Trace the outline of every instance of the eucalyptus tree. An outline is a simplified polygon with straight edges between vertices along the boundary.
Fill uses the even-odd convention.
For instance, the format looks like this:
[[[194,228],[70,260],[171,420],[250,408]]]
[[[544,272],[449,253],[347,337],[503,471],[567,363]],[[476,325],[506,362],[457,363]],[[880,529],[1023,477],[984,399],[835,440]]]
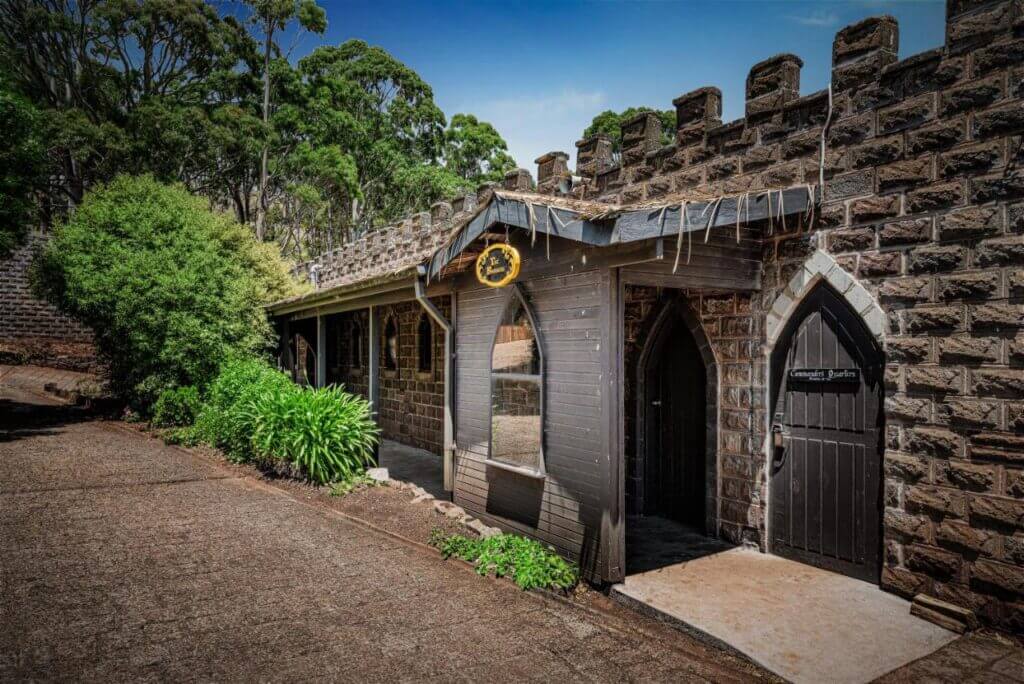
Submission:
[[[474,183],[478,183],[489,180],[497,181],[503,178],[504,174],[515,167],[515,162],[508,152],[507,143],[490,123],[479,120],[471,114],[455,114],[445,132],[444,153],[445,165],[447,169],[461,178]]]
[[[306,91],[304,133],[314,145],[333,145],[350,158],[355,171],[354,184],[340,200],[348,215],[348,221],[357,231],[397,218],[402,211],[405,198],[415,197],[420,207],[429,197],[420,197],[418,186],[423,174],[413,173],[410,168],[421,165],[437,165],[442,149],[445,117],[433,99],[432,89],[410,68],[382,49],[358,40],[350,40],[341,45],[320,47],[297,63]]]
[[[42,111],[49,154],[70,207],[80,202],[86,187],[122,172],[151,172],[161,178],[185,181],[193,190],[206,191],[218,182],[216,141],[224,137],[213,114],[217,105],[235,98],[245,70],[243,60],[246,49],[252,54],[251,41],[244,25],[201,0],[4,0],[0,5],[0,64],[16,86]],[[228,87],[229,93],[211,92],[216,87]]]
[[[22,239],[27,230],[28,223],[33,219],[39,198],[46,188],[46,165],[44,135],[40,113],[27,99],[12,91],[0,77],[0,128],[7,137],[6,143],[0,147],[0,258],[6,256]]]
[[[326,15],[314,0],[246,0],[252,12],[248,23],[261,34],[262,52],[262,95],[261,108],[263,125],[270,127],[272,111],[272,85],[275,73],[290,69],[276,38],[294,21],[302,29],[319,34],[326,30]],[[270,203],[269,189],[270,177],[270,143],[264,142],[261,152],[255,226],[257,238],[262,240],[265,234],[267,209]],[[274,60],[284,60],[284,64],[271,68]]]

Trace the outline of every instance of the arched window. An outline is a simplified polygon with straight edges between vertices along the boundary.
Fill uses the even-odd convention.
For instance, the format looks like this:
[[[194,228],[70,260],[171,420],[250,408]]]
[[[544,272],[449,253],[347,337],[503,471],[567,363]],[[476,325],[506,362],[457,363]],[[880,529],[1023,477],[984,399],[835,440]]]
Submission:
[[[419,372],[431,372],[433,363],[433,327],[429,318],[426,313],[422,313],[419,319],[417,329],[417,348],[418,352],[417,361],[417,367]]]
[[[535,321],[519,288],[513,287],[506,309],[496,332],[491,358],[491,424],[490,461],[497,466],[537,476],[544,475],[542,411],[543,407],[543,355]]]
[[[350,344],[349,348],[350,356],[350,367],[354,369],[362,367],[363,355],[363,328],[360,320],[353,320],[350,332]]]
[[[384,329],[383,353],[384,357],[384,368],[391,370],[398,369],[398,327],[394,316],[388,316]]]

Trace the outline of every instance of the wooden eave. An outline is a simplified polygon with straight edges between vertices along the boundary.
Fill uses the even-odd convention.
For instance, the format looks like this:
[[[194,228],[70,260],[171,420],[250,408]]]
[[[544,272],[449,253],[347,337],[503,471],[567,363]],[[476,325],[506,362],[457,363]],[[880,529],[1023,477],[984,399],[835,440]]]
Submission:
[[[593,246],[602,247],[678,235],[682,232],[698,232],[768,220],[784,222],[785,217],[806,213],[819,201],[818,193],[810,186],[795,186],[790,188],[747,193],[742,195],[690,201],[684,197],[662,199],[648,205],[613,205],[567,200],[523,193],[495,192],[492,198],[430,258],[428,272],[430,279],[439,277],[484,234],[498,226],[514,227],[536,234],[549,235]],[[685,221],[680,219],[685,205]]]

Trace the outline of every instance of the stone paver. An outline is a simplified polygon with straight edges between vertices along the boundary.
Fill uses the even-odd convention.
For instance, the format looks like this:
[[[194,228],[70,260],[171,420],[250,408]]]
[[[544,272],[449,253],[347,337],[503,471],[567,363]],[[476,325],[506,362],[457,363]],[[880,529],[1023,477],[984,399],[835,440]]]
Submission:
[[[1019,643],[1001,634],[985,631],[968,635],[950,644],[928,657],[917,661],[886,675],[877,681],[889,684],[923,682],[940,682],[952,684],[964,682],[1020,684],[1024,682],[1024,650]]]
[[[42,392],[44,386],[49,384],[64,390],[73,390],[79,382],[96,381],[96,376],[92,374],[68,370],[29,365],[15,366],[0,364],[0,383],[9,390],[16,389],[38,393]]]
[[[0,680],[33,678],[89,680],[164,679],[293,680],[324,679],[358,681],[443,679],[503,681],[750,680],[762,673],[685,636],[658,632],[522,592],[509,583],[480,579],[467,568],[294,499],[277,490],[112,423],[84,420],[84,415],[0,383],[0,655]]]

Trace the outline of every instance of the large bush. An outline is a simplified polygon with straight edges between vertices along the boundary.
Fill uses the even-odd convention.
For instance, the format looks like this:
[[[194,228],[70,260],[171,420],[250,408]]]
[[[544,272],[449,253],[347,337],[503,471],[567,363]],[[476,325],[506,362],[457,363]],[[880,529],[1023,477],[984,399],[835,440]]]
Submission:
[[[364,470],[371,463],[378,430],[371,418],[370,405],[365,399],[347,393],[336,387],[310,389],[294,386],[289,389],[277,389],[260,395],[250,407],[253,422],[252,443],[258,459],[269,461],[281,461],[288,464],[302,476],[321,484],[350,478]]]
[[[294,292],[296,288],[274,246],[257,243],[248,230],[226,215],[210,211],[205,201],[192,196],[182,187],[164,185],[147,176],[119,178],[90,192],[67,223],[59,227],[36,263],[35,288],[62,309],[94,329],[99,353],[109,363],[113,388],[146,409],[164,388],[193,385],[203,389],[229,356],[259,353],[268,346],[271,331],[261,305]]]
[[[297,389],[289,377],[256,358],[228,360],[209,387],[202,407],[196,420],[195,433],[199,439],[223,450],[232,461],[246,461],[252,457],[253,404],[260,396],[276,391],[285,391]]]

